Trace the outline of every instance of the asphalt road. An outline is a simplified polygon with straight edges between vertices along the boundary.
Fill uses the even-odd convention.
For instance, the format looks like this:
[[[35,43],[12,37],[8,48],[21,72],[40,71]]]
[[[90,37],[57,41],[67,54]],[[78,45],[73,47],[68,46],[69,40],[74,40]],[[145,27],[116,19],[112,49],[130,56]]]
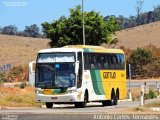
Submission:
[[[76,108],[72,105],[55,105],[54,108],[50,109],[44,108],[46,107],[40,108],[27,108],[1,109],[0,112],[0,119],[5,120],[83,120],[102,119],[109,119],[109,118],[114,120],[125,119],[129,119],[127,120],[134,119],[133,115],[127,115],[125,116],[126,113],[124,112],[127,112],[122,110],[129,108],[134,108],[140,105],[140,102],[138,101],[133,102],[129,101],[122,101],[116,106],[108,106],[104,107],[99,103],[89,103],[86,108]],[[147,103],[155,101],[160,100],[160,98],[156,98],[158,99],[148,100],[144,102]],[[160,113],[159,111],[159,116],[154,116],[159,118],[157,119],[160,119]],[[118,116],[119,114],[120,118]],[[122,118],[123,116],[123,119]]]
[[[12,115],[12,117],[10,114],[11,117],[3,115],[2,119],[9,120],[150,120],[148,119],[154,120],[158,120],[160,119],[160,115],[156,114],[148,114],[150,115],[144,114],[140,114],[142,115],[138,114],[87,114],[83,115],[79,114],[71,114],[73,115],[67,114],[62,114],[64,115],[57,114],[59,115],[54,114],[50,114],[46,115],[42,114],[38,115],[40,114],[33,114],[31,115],[21,114],[19,115],[14,115],[16,116]]]

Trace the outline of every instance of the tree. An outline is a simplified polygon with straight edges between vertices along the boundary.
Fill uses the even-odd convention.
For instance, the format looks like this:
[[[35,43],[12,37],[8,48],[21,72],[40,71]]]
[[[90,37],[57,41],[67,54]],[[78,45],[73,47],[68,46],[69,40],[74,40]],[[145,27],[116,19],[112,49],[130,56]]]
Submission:
[[[39,31],[39,27],[35,24],[28,26],[26,26],[24,31],[23,32],[23,36],[30,37],[39,37],[40,35]]]
[[[151,63],[152,61],[153,63],[153,56],[151,51],[141,48],[137,48],[137,49],[133,51],[128,59],[128,63],[132,64],[134,71],[135,75],[140,76],[144,76],[144,72],[145,74],[144,70],[144,66],[145,66]]]
[[[68,18],[63,16],[59,19],[54,21],[51,23],[46,22],[42,24],[43,31],[46,36],[51,39],[50,46],[53,47],[58,47],[66,45],[70,45],[83,44],[83,40],[82,21],[82,17],[81,6],[76,6],[76,8],[74,9],[70,9],[70,15]],[[111,43],[112,39],[112,35],[116,33],[114,32],[119,29],[119,25],[113,16],[108,21],[104,21],[102,16],[97,12],[93,11],[89,11],[91,12],[84,12],[85,29],[86,39],[86,44],[89,45],[99,45],[103,43],[107,43],[107,44]]]
[[[7,25],[9,26],[4,26],[1,30],[2,35],[3,34],[10,35],[17,35],[18,31],[18,28],[14,25]]]
[[[160,5],[158,5],[154,7],[154,11],[152,12],[154,12],[155,20],[156,21],[160,20]]]
[[[143,6],[144,1],[137,1],[135,8],[136,8],[137,14],[137,25],[141,25],[139,23],[139,18],[142,8],[142,4]]]
[[[131,28],[136,26],[137,25],[136,20],[137,19],[133,16],[130,16],[128,20],[128,27]]]

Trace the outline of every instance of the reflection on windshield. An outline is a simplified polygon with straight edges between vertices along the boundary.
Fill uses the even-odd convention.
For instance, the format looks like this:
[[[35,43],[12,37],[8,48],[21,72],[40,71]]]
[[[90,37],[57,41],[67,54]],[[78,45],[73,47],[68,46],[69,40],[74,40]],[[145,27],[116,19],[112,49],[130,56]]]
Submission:
[[[37,74],[36,79],[36,87],[47,88],[52,88],[67,87],[71,87],[75,86],[75,72],[74,74],[75,64],[73,63],[49,63],[45,64],[43,63],[39,63],[38,65],[37,63],[37,67],[36,74]]]

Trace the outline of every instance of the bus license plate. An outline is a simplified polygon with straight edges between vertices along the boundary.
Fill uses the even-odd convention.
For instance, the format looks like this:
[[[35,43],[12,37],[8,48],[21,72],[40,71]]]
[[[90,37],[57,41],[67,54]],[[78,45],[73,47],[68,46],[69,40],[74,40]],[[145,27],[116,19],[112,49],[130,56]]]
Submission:
[[[46,89],[43,91],[45,95],[49,95],[53,92],[51,90],[47,89]]]
[[[51,97],[52,101],[53,100],[57,99],[57,97]]]

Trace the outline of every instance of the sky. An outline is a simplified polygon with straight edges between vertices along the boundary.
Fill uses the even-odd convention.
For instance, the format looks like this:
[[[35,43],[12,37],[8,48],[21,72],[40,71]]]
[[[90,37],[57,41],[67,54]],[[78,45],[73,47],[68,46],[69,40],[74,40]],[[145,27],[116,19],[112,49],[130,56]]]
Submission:
[[[82,0],[0,0],[0,26],[3,27],[9,25],[16,25],[18,28],[18,30],[24,30],[25,26],[29,26],[33,24],[37,24],[40,28],[41,27],[41,23],[46,22],[51,22],[58,19],[62,16],[66,16],[66,18],[69,14],[69,8],[75,8],[75,6],[80,5],[82,4]],[[138,0],[83,0],[84,4],[84,11],[90,12],[88,11],[94,10],[104,16],[113,15],[117,16],[122,15],[126,17],[128,17],[132,15],[136,15],[136,8],[135,10],[136,2]],[[150,11],[154,9],[154,6],[160,5],[160,0],[142,0],[144,1],[143,5],[142,12],[145,12]]]

